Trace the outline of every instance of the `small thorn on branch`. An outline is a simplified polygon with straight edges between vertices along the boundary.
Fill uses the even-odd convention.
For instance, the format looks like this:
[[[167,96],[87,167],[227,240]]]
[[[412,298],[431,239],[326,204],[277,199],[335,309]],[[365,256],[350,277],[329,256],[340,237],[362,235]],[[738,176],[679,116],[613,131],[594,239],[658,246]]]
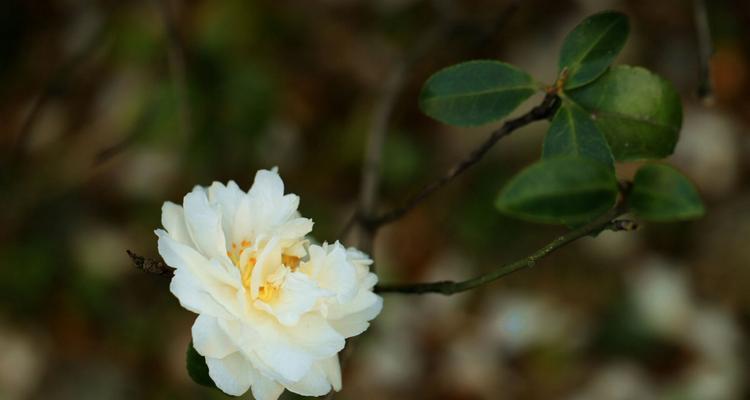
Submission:
[[[160,260],[140,256],[129,250],[125,250],[137,268],[145,272],[152,274],[170,277],[174,275],[174,268],[170,267]]]

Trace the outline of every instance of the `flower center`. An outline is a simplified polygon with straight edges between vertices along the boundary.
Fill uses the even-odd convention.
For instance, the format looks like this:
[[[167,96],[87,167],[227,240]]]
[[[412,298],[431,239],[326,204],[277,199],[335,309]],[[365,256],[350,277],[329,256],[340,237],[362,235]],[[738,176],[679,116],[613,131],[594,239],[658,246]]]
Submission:
[[[258,298],[265,302],[269,302],[277,296],[279,291],[279,287],[272,284],[267,284],[259,287]]]
[[[240,244],[232,243],[230,251],[227,251],[227,255],[240,272],[242,284],[246,289],[250,289],[252,272],[257,262],[256,250],[248,250],[252,245],[251,241],[243,240]],[[277,272],[272,274],[267,277],[265,282],[259,287],[258,298],[265,302],[269,302],[278,296],[284,275]],[[299,257],[282,253],[281,259],[281,263],[291,271],[295,271],[301,262]],[[245,251],[251,251],[246,258],[244,256]]]
[[[231,251],[227,251],[227,255],[235,266],[240,270],[242,283],[245,288],[249,288],[253,269],[257,261],[254,249],[243,266],[243,255],[250,247],[252,243],[244,239],[239,246],[235,243],[232,243],[231,247],[232,247]]]

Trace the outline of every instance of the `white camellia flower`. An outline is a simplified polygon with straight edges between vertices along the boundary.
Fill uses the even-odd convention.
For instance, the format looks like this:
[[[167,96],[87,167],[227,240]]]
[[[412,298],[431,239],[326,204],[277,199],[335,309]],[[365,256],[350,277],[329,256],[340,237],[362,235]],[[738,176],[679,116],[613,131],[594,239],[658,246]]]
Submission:
[[[209,188],[196,187],[184,197],[183,206],[166,201],[162,210],[162,223],[165,229],[156,230],[159,251],[165,262],[176,270],[169,288],[184,308],[199,314],[192,328],[193,344],[198,353],[205,357],[210,376],[219,389],[230,395],[242,395],[250,389],[257,400],[277,399],[284,389],[306,396],[319,396],[341,388],[341,373],[337,353],[344,348],[345,339],[362,333],[382,308],[382,299],[372,292],[378,278],[368,270],[372,262],[368,256],[354,249],[347,249],[337,242],[333,244],[311,245],[305,236],[312,230],[313,222],[300,216],[297,210],[300,197],[285,193],[282,180],[275,170],[259,170],[250,191],[244,192],[232,180],[226,185],[215,182]]]

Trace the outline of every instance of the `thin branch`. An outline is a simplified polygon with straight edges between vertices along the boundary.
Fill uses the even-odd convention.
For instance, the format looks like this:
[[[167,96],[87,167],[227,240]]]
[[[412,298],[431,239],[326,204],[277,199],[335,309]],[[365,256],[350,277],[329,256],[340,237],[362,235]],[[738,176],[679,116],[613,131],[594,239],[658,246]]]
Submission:
[[[699,55],[699,80],[698,95],[700,99],[709,104],[713,101],[713,87],[711,79],[711,67],[710,63],[714,50],[708,16],[705,0],[694,0],[693,5],[694,17],[696,26]]]
[[[399,95],[403,89],[408,69],[431,48],[436,45],[445,32],[449,31],[452,25],[446,22],[442,22],[437,24],[422,35],[407,54],[393,69],[386,80],[382,94],[376,104],[374,115],[369,131],[365,159],[363,166],[359,209],[361,215],[368,216],[372,213],[377,202],[384,141],[388,130],[388,126]]]
[[[188,138],[192,136],[191,115],[187,77],[187,66],[184,45],[178,30],[177,25],[175,7],[172,1],[168,0],[157,0],[157,4],[159,8],[164,25],[167,42],[167,47],[169,66],[178,101],[180,124],[181,122],[184,137]]]
[[[192,136],[191,111],[187,73],[187,65],[185,53],[185,47],[178,30],[177,23],[176,7],[173,1],[167,0],[154,0],[154,4],[158,9],[163,23],[166,43],[170,77],[177,102],[178,116],[184,143]],[[111,160],[125,151],[135,142],[140,127],[136,126],[131,133],[121,140],[100,150],[94,157],[93,165],[97,166]]]
[[[113,145],[103,148],[94,156],[93,166],[98,166],[112,159],[123,152],[133,143],[136,135],[131,133],[123,139]]]
[[[360,189],[357,209],[347,223],[343,233],[347,234],[349,230],[360,217],[371,215],[378,201],[378,197],[383,149],[389,121],[399,93],[403,85],[406,65],[403,61],[395,68],[386,81],[381,98],[376,102],[376,107],[367,138],[365,157],[362,168]],[[359,230],[354,244],[363,251],[368,253],[372,252],[374,237],[373,232],[366,230]]]
[[[521,269],[535,266],[540,260],[559,249],[582,238],[609,228],[618,226],[617,218],[626,212],[626,202],[622,201],[616,206],[600,217],[590,223],[569,232],[557,238],[528,256],[521,259],[501,266],[490,272],[472,279],[457,282],[453,281],[442,281],[429,283],[377,285],[374,290],[378,293],[422,294],[429,293],[437,293],[445,295],[450,295],[470,290],[494,281]]]
[[[365,157],[362,168],[360,189],[357,209],[346,223],[342,231],[341,237],[347,235],[350,229],[354,227],[358,221],[366,220],[372,217],[378,202],[378,198],[383,149],[391,117],[412,65],[440,41],[452,27],[452,23],[446,20],[442,20],[420,36],[404,58],[393,68],[387,78],[380,96],[377,101],[368,133],[365,151]],[[364,229],[356,244],[364,251],[371,252],[374,232]]]
[[[16,135],[10,160],[12,165],[16,165],[22,162],[25,157],[28,144],[31,140],[34,126],[46,104],[52,99],[64,93],[68,87],[70,78],[89,57],[108,37],[105,32],[109,25],[108,20],[102,23],[81,48],[76,51],[55,70],[45,83],[42,89],[35,98]]]
[[[401,218],[427,198],[472,166],[479,162],[488,151],[501,139],[511,134],[516,130],[533,122],[549,118],[555,111],[559,103],[559,98],[554,94],[546,94],[542,103],[520,117],[506,121],[502,126],[491,133],[485,142],[471,152],[467,158],[459,162],[444,175],[424,188],[399,207],[387,212],[376,218],[364,221],[373,230]]]
[[[361,219],[359,210],[355,209],[346,220],[339,233],[337,237],[340,238],[346,238],[350,232],[352,228],[354,228]]]
[[[368,253],[372,253],[376,229],[371,229],[363,222],[372,217],[377,206],[384,144],[393,110],[407,78],[409,71],[414,63],[436,45],[454,28],[455,21],[449,20],[451,13],[441,13],[441,18],[433,27],[420,36],[413,47],[401,61],[394,67],[386,81],[382,94],[377,103],[368,135],[365,152],[365,159],[362,168],[361,184],[357,209],[344,226],[341,237],[346,236],[351,228],[356,226],[360,227],[356,244],[359,249]],[[339,358],[342,368],[348,361],[355,346],[355,338],[351,338]],[[444,6],[449,8],[453,5],[452,1],[437,1],[437,6]],[[331,391],[324,399],[329,400],[335,396],[335,392]],[[370,268],[374,271],[374,265]]]
[[[367,141],[365,158],[362,169],[359,202],[359,212],[363,215],[369,215],[377,202],[383,149],[389,121],[399,93],[402,89],[406,67],[406,62],[401,62],[389,76],[385,83],[382,96],[376,103],[376,107],[369,131]]]
[[[453,1],[435,1],[441,19],[430,29],[423,34],[399,64],[395,66],[386,81],[381,97],[377,102],[366,145],[366,153],[362,171],[361,186],[357,209],[344,224],[339,237],[344,237],[359,223],[366,229],[365,236],[371,238],[378,227],[364,222],[378,220],[373,214],[377,205],[383,147],[393,109],[406,80],[411,66],[445,38],[461,27],[476,27],[476,22],[456,19]],[[482,30],[479,35],[482,39],[490,36],[504,27],[507,21],[519,7],[519,0],[513,0],[501,14],[490,28]]]
[[[138,255],[129,250],[125,250],[137,268],[145,272],[157,275],[172,277],[174,274],[174,268],[167,265],[161,260],[154,259],[141,256]]]

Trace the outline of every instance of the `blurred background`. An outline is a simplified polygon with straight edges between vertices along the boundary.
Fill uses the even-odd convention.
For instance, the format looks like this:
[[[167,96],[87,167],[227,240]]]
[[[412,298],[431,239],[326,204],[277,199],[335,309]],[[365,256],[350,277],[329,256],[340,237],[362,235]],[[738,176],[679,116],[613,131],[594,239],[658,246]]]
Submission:
[[[5,0],[0,13],[0,395],[0,399],[222,399],[223,394],[192,384],[183,366],[193,318],[168,292],[168,279],[136,271],[124,250],[156,257],[155,229],[160,225],[160,205],[166,200],[178,202],[194,185],[234,179],[247,190],[257,169],[278,166],[288,190],[301,195],[301,213],[315,220],[316,239],[335,241],[355,207],[365,140],[388,82],[403,73],[385,144],[380,211],[397,204],[465,156],[493,128],[457,129],[441,125],[420,114],[416,103],[421,83],[439,68],[471,58],[498,58],[530,71],[541,81],[554,82],[558,49],[565,34],[586,15],[612,7],[630,15],[631,36],[617,62],[645,66],[672,81],[683,97],[685,116],[681,139],[670,161],[697,182],[707,204],[707,216],[693,223],[650,224],[635,232],[609,233],[575,243],[537,265],[479,290],[451,297],[386,295],[384,309],[346,364],[341,399],[750,399],[750,161],[750,3],[743,0],[705,1],[715,53],[710,61],[711,95],[701,99],[701,59],[694,1],[530,0],[427,1],[423,0],[30,1]],[[524,255],[560,234],[564,229],[506,219],[493,209],[494,196],[508,178],[539,157],[546,122],[537,122],[502,140],[480,164],[401,220],[380,232],[374,250],[382,282],[467,278]],[[620,176],[632,176],[635,165],[621,165]],[[520,114],[540,100],[537,96],[518,109]]]

